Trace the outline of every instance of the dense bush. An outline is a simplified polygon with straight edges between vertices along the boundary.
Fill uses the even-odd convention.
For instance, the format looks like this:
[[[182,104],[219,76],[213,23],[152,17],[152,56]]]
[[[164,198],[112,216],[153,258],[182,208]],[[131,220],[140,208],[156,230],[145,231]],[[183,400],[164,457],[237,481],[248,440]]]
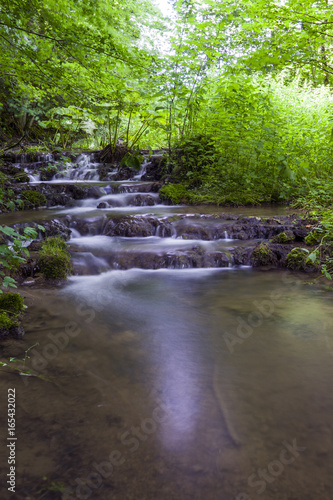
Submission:
[[[183,184],[166,184],[161,188],[159,192],[159,196],[162,201],[171,202],[169,203],[175,204],[186,203],[188,200],[189,194],[186,188]]]

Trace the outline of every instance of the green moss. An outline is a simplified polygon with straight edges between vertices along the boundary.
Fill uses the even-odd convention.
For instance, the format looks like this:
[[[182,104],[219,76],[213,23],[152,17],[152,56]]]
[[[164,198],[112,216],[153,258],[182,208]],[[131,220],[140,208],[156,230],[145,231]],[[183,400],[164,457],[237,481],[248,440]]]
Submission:
[[[15,180],[19,183],[28,183],[30,181],[29,176],[26,172],[22,171],[24,172],[20,172],[15,176]]]
[[[263,242],[258,245],[254,250],[251,257],[252,264],[254,267],[263,266],[274,264],[275,264],[276,260],[276,258],[271,249],[267,243]]]
[[[287,267],[293,270],[304,270],[312,268],[316,267],[315,266],[315,264],[314,264],[308,260],[308,258],[309,254],[307,250],[303,248],[294,248],[288,254],[286,258]]]
[[[51,180],[56,173],[58,173],[58,168],[55,166],[50,165],[50,166],[40,169],[40,179],[43,181],[47,181]]]
[[[308,245],[315,245],[319,244],[324,234],[322,231],[316,230],[312,230],[304,239],[305,243]]]
[[[24,300],[22,296],[18,293],[16,293],[9,292],[1,295],[0,296],[0,311],[4,311],[11,314],[15,316],[19,315],[24,309]]]
[[[34,207],[44,206],[47,204],[47,200],[45,196],[43,194],[36,191],[30,190],[23,190],[22,193],[22,198],[25,200],[29,201],[33,206]]]
[[[271,241],[275,243],[281,243],[281,244],[290,242],[294,240],[295,238],[295,237],[292,231],[288,230],[281,233],[280,233],[272,238]]]
[[[38,266],[46,279],[57,279],[66,278],[71,270],[70,255],[67,249],[66,243],[60,237],[49,237],[44,241],[38,260]]]
[[[1,330],[5,330],[7,331],[14,327],[16,327],[18,326],[18,322],[14,319],[9,316],[8,314],[4,313],[0,313],[0,332]]]
[[[188,193],[185,186],[182,184],[168,184],[161,187],[159,192],[159,196],[161,200],[170,202],[173,204],[187,203],[188,199]]]

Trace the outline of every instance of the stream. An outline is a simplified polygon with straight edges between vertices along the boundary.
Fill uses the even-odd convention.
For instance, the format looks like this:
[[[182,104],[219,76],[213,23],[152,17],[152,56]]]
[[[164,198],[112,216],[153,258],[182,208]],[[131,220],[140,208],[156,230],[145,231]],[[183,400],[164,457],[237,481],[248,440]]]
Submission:
[[[1,417],[6,430],[7,388],[16,388],[17,466],[17,499],[168,500],[255,500],[333,500],[333,428],[333,293],[305,283],[305,276],[283,270],[267,271],[253,269],[248,265],[234,265],[229,249],[242,248],[246,242],[227,233],[233,221],[222,215],[227,211],[230,215],[275,216],[286,212],[284,207],[241,208],[168,206],[161,203],[157,192],[149,191],[152,183],[140,180],[143,170],[133,180],[99,182],[94,161],[82,155],[79,163],[62,178],[52,179],[50,183],[74,182],[104,190],[99,197],[75,201],[75,206],[1,215],[2,224],[67,217],[71,232],[70,246],[74,271],[66,285],[44,288],[27,285],[19,287],[28,307],[23,323],[26,332],[23,340],[8,340],[2,344],[2,356],[24,357],[24,350],[35,345],[26,364],[51,381],[1,372],[0,386]],[[7,449],[1,447],[1,468],[7,472]],[[12,498],[3,480],[0,490],[1,498]],[[126,223],[127,217],[141,217],[133,226]],[[247,247],[259,240],[246,240]],[[31,183],[40,182],[35,175]]]

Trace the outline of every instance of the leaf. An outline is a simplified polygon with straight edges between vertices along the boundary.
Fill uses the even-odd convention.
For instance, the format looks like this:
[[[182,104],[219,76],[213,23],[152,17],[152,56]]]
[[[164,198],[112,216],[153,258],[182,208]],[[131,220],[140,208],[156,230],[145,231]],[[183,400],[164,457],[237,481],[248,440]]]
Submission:
[[[25,229],[24,227],[24,234],[31,238],[35,238],[37,237],[37,233],[36,229],[30,227],[26,227]]]
[[[311,253],[307,258],[307,260],[313,263],[316,261],[318,254],[317,256],[317,251],[315,251]]]
[[[0,226],[0,231],[7,235],[8,236],[20,236],[14,229],[7,226]]]

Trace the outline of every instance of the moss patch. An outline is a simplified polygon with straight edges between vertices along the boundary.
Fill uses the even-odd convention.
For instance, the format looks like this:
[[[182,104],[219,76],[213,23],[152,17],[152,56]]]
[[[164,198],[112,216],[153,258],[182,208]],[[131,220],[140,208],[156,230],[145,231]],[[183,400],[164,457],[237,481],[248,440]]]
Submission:
[[[22,196],[23,200],[27,200],[32,206],[36,208],[36,207],[43,206],[47,205],[47,200],[44,194],[31,190],[23,190],[22,192]]]
[[[301,248],[294,248],[289,253],[286,258],[287,267],[293,270],[308,270],[308,271],[317,269],[318,265],[317,261],[313,262],[309,260],[309,253],[307,249]]]
[[[51,166],[53,165],[40,169],[40,179],[43,181],[48,181],[52,179],[57,172],[58,174],[58,168],[55,166]]]
[[[273,264],[277,263],[276,262],[276,257],[267,243],[263,242],[258,245],[254,250],[251,257],[251,262],[254,267],[265,266]]]
[[[10,317],[8,314],[4,313],[0,313],[0,330],[9,330],[13,328],[14,327],[18,327],[19,323],[18,322],[15,318]]]
[[[71,271],[70,255],[68,251],[66,243],[60,237],[49,237],[44,241],[38,260],[38,266],[46,279],[61,279],[66,278]]]
[[[24,300],[22,296],[18,293],[9,292],[0,295],[0,339],[9,337],[20,338],[25,334],[23,328],[19,322],[19,315],[23,312],[24,308]]]
[[[290,242],[294,240],[295,238],[293,231],[287,230],[273,237],[271,240],[274,243],[281,243],[281,244]]]
[[[0,311],[4,311],[11,314],[16,316],[23,312],[24,308],[24,300],[22,296],[18,293],[16,293],[9,292],[1,295],[0,296]]]
[[[320,231],[316,230],[312,231],[304,238],[305,243],[308,245],[317,245],[320,243],[322,236],[323,238],[324,233]]]
[[[159,192],[159,196],[161,200],[169,202],[173,204],[187,203],[188,199],[188,193],[185,186],[182,184],[167,184],[162,187]]]

